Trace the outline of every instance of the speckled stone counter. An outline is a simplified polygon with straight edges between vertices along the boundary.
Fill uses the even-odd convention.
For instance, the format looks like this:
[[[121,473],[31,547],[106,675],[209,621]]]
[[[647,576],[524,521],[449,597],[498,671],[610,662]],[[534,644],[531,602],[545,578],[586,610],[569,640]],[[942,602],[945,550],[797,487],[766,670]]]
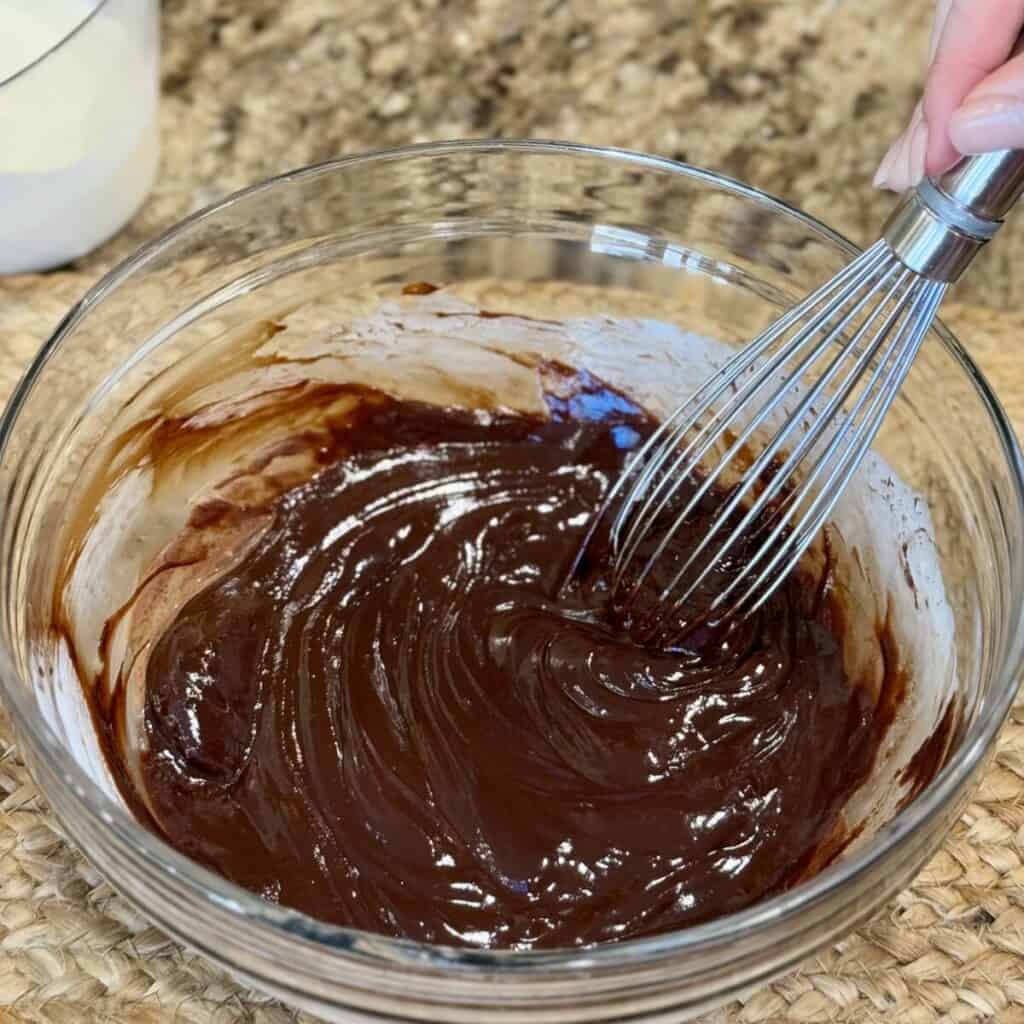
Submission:
[[[894,200],[869,188],[875,165],[913,107],[922,79],[932,4],[926,0],[790,0],[249,0],[164,0],[163,164],[155,192],[129,229],[80,265],[90,273],[101,269],[180,217],[245,184],[309,163],[365,150],[446,138],[500,136],[552,138],[638,149],[686,161],[734,176],[802,207],[861,244],[872,240]],[[962,286],[958,297],[999,308],[1024,305],[1024,275],[1010,271],[1024,253],[1023,217]]]
[[[69,305],[104,269],[174,221],[243,185],[303,164],[369,149],[451,137],[534,136],[621,146],[672,156],[741,178],[816,214],[860,243],[870,240],[893,200],[868,187],[875,165],[917,98],[931,12],[927,0],[793,0],[475,0],[165,0],[161,173],[150,199],[124,232],[65,272],[0,281],[0,397],[6,397],[29,358]],[[839,1021],[914,1024],[978,1021],[1024,1024],[1024,705],[1018,704],[976,799],[944,848],[909,889],[870,924],[758,995],[706,1017],[706,1024]],[[299,1019],[290,1010],[246,992],[145,924],[62,839],[17,755],[6,725],[0,722],[0,1023],[145,1024],[169,1021],[276,1024]],[[1023,215],[958,290],[945,315],[995,384],[1018,430],[1024,430],[1024,379],[1016,344],[1024,329],[1024,275],[1011,272],[1024,248]]]

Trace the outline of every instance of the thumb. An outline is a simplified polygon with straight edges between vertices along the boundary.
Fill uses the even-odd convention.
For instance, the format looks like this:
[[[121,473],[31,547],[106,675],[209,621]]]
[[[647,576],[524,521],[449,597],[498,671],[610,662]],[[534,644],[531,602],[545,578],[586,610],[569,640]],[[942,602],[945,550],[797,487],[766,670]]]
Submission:
[[[960,153],[974,154],[1003,149],[1024,148],[1024,53],[1015,57],[989,75],[972,90],[952,115],[949,122],[949,139]]]

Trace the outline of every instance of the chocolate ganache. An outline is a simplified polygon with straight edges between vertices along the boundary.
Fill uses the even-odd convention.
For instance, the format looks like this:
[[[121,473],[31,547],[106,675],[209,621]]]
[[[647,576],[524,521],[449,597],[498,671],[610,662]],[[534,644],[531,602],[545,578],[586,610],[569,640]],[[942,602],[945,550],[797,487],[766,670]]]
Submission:
[[[827,582],[796,574],[757,615],[741,623],[685,630],[683,640],[647,646],[636,641],[608,595],[608,561],[599,536],[573,575],[574,559],[602,497],[629,455],[656,426],[645,409],[588,374],[555,367],[545,415],[459,409],[401,399],[361,385],[336,385],[328,397],[347,411],[317,437],[319,471],[274,497],[245,551],[177,609],[152,645],[145,671],[144,745],[137,771],[128,767],[118,700],[94,706],[99,732],[126,798],[146,824],[185,854],[263,897],[332,922],[395,936],[479,948],[567,947],[661,932],[738,910],[807,876],[841,846],[843,804],[869,774],[885,725],[871,696],[843,670],[843,612]],[[691,549],[717,505],[713,494],[672,541],[667,566]],[[219,508],[212,502],[195,508],[188,529],[209,528]],[[693,624],[704,594],[679,619]],[[712,590],[733,570],[723,565]]]

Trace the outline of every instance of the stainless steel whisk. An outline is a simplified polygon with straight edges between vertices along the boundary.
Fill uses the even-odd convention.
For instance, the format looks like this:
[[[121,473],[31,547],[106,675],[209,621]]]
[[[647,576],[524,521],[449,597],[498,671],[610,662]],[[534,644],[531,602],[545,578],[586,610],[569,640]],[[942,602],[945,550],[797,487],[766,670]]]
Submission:
[[[655,629],[680,608],[730,555],[741,560],[706,612],[714,619],[749,614],[762,605],[792,570],[827,519],[870,446],[911,367],[946,292],[996,231],[1024,188],[1024,151],[1004,151],[964,159],[939,179],[927,179],[904,196],[884,227],[881,239],[739,351],[659,426],[610,489],[598,518],[610,517],[609,536],[613,559],[613,593],[620,607],[629,607],[668,550],[675,533],[717,485],[726,496],[701,539],[661,589],[651,627]],[[694,490],[678,510],[673,505],[687,481]],[[651,531],[667,513],[672,520],[660,538]],[[743,466],[753,440],[757,439],[757,456]]]

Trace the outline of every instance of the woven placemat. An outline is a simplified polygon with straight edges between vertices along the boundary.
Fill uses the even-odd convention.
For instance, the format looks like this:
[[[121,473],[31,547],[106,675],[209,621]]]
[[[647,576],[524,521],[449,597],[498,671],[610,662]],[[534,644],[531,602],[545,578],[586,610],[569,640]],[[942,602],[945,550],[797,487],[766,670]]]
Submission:
[[[974,800],[944,846],[911,887],[865,927],[746,1001],[706,1015],[702,1024],[766,1024],[770,1022],[878,1022],[912,1024],[979,1021],[1024,1024],[1024,700],[1019,700],[1001,737],[996,756]],[[59,829],[17,754],[6,719],[0,714],[0,1023],[123,1024],[176,1021],[200,1024],[279,1024],[312,1019],[242,988],[151,926],[103,882],[101,874],[62,839]],[[0,398],[5,399],[39,344],[90,281],[85,275],[56,274],[0,281]],[[1018,430],[1024,426],[1024,374],[1014,353],[1024,332],[1024,315],[952,306],[949,317],[1002,395]]]

